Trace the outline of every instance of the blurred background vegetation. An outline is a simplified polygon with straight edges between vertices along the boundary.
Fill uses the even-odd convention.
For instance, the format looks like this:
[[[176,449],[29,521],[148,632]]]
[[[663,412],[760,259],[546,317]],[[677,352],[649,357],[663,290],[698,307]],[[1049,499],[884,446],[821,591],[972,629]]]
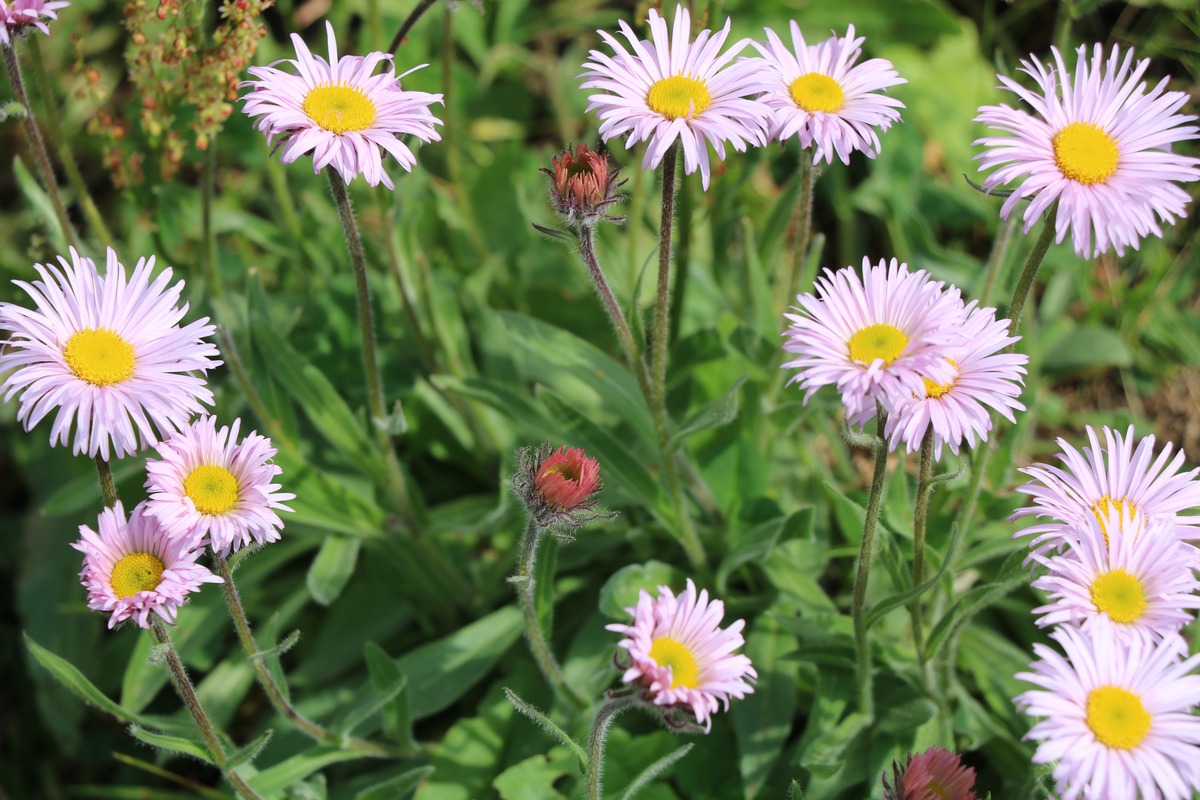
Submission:
[[[551,700],[523,646],[508,584],[522,513],[507,491],[513,448],[546,440],[584,446],[603,463],[606,502],[623,516],[559,551],[555,643],[574,681],[596,694],[610,684],[613,637],[604,631],[639,582],[679,581],[686,561],[665,527],[650,424],[584,271],[568,247],[537,234],[529,223],[554,226],[539,168],[569,142],[594,142],[596,127],[576,78],[598,29],[645,17],[646,7],[577,0],[434,4],[398,51],[398,72],[423,63],[404,87],[445,93],[443,142],[423,147],[413,175],[391,167],[396,193],[351,185],[367,242],[387,395],[403,407],[393,422],[402,459],[423,503],[424,537],[462,566],[460,575],[422,575],[372,487],[360,448],[365,424],[352,275],[326,181],[301,162],[283,168],[240,112],[221,128],[183,99],[206,73],[180,70],[129,32],[122,3],[76,0],[38,41],[53,99],[27,75],[35,111],[59,107],[64,137],[126,264],[151,253],[186,279],[194,315],[211,316],[226,329],[271,417],[286,489],[300,495],[282,541],[253,556],[237,575],[260,638],[304,632],[282,664],[304,712],[331,719],[363,695],[365,643],[378,644],[408,672],[418,733],[436,770],[421,799],[554,797],[570,790],[574,765],[503,700],[502,685],[546,708]],[[779,392],[777,377],[797,154],[794,144],[729,156],[706,193],[689,177],[680,198],[679,256],[688,272],[671,359],[670,407],[677,421],[715,413],[724,424],[695,434],[687,446],[712,499],[695,511],[731,616],[751,619],[750,650],[764,682],[644,798],[781,797],[793,778],[821,799],[876,796],[884,760],[931,739],[930,719],[905,680],[879,682],[882,708],[899,709],[874,737],[840,743],[826,739],[850,686],[837,657],[857,535],[853,498],[861,498],[867,456],[847,456],[830,395],[803,406],[795,390]],[[948,612],[948,592],[1006,583],[952,639],[958,677],[957,745],[996,799],[1031,797],[1035,781],[1011,675],[1031,661],[1033,595],[1025,581],[997,573],[1009,552],[1017,466],[1053,455],[1057,434],[1077,440],[1083,424],[1136,425],[1200,453],[1200,327],[1196,214],[1124,258],[1076,259],[1068,244],[1049,251],[1023,348],[1033,358],[1027,413],[1002,438],[976,519],[932,619]],[[1200,12],[1190,0],[1124,3],[979,0],[737,0],[723,4],[738,38],[797,19],[811,42],[853,23],[871,55],[890,59],[908,83],[893,91],[907,106],[902,123],[883,135],[881,156],[826,168],[817,185],[814,228],[826,237],[819,265],[832,268],[895,256],[979,296],[1001,204],[971,189],[977,106],[1001,100],[994,77],[1065,32],[1072,43],[1119,42],[1155,59],[1147,77],[1196,96],[1200,82]],[[67,546],[101,508],[92,464],[48,445],[48,427],[22,432],[11,403],[0,412],[0,797],[214,797],[207,768],[138,746],[113,718],[86,708],[30,660],[21,633],[76,664],[102,690],[133,712],[172,714],[179,708],[137,627],[106,632],[104,618],[86,610],[78,554]],[[274,719],[238,649],[217,592],[204,591],[181,614],[177,638],[214,716],[241,741],[275,727],[262,767],[302,753],[307,742]],[[66,249],[33,172],[20,123],[0,123],[0,300],[26,302],[12,282]],[[324,53],[323,18],[333,21],[343,53],[385,48],[414,3],[376,0],[281,0],[261,18],[268,31],[250,65],[292,56],[291,31]],[[600,256],[622,303],[650,306],[659,209],[655,179],[614,141],[612,157],[625,166],[628,223],[600,231]],[[306,763],[293,796],[342,798],[409,765]],[[610,786],[673,748],[672,736],[631,718],[611,738]],[[884,519],[903,553],[912,484],[900,458]],[[264,429],[228,368],[210,375],[223,421],[242,415]],[[941,553],[967,478],[935,496],[929,541]],[[882,621],[882,659],[903,676],[908,620],[901,609]],[[1019,232],[989,302],[1002,305],[1027,245]],[[129,458],[115,469],[127,506],[141,496],[142,462]],[[184,6],[206,31],[218,25],[217,2]],[[72,205],[92,256],[105,245]],[[206,234],[204,183],[212,177],[211,232]]]

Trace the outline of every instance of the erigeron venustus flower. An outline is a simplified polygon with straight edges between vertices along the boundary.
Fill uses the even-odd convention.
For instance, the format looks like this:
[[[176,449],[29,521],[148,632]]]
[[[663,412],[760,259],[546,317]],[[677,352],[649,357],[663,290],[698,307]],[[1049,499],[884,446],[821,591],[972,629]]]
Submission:
[[[279,491],[280,485],[273,482],[283,470],[270,461],[277,452],[268,438],[252,432],[239,442],[240,419],[218,429],[216,417],[207,416],[198,419],[180,433],[156,447],[161,460],[148,459],[146,488],[149,494],[146,513],[155,516],[172,537],[199,544],[207,540],[217,554],[227,555],[252,542],[264,543],[279,540],[283,523],[276,511],[292,511],[285,503],[296,495]]]
[[[19,396],[18,419],[28,431],[57,408],[50,438],[52,445],[67,444],[75,427],[73,452],[106,459],[134,453],[183,427],[213,399],[202,375],[220,364],[216,347],[203,340],[215,331],[206,317],[180,328],[179,324],[189,307],[178,303],[184,282],[169,285],[172,273],[168,267],[151,281],[155,258],[140,259],[129,277],[110,247],[104,276],[99,274],[93,261],[70,249],[71,263],[59,256],[60,268],[52,264],[33,266],[42,280],[14,282],[31,296],[36,309],[0,302],[0,329],[10,337],[0,343],[0,374],[8,373],[0,387],[6,400]]]
[[[441,139],[434,127],[442,122],[429,111],[432,104],[442,102],[442,95],[402,90],[400,80],[412,71],[396,76],[390,54],[373,52],[364,57],[344,56],[339,59],[332,25],[327,22],[329,60],[312,54],[298,34],[291,34],[298,58],[278,61],[294,66],[295,74],[270,66],[250,68],[249,72],[259,80],[242,83],[251,90],[243,98],[243,111],[250,117],[261,117],[255,125],[271,141],[277,136],[286,137],[281,159],[288,164],[311,151],[315,173],[331,165],[347,183],[361,173],[372,187],[382,182],[389,189],[395,186],[383,167],[382,149],[393,156],[407,172],[412,170],[417,158],[399,136],[412,135],[427,143]],[[381,63],[387,66],[383,73],[372,74]]]
[[[770,89],[760,66],[748,60],[730,64],[750,40],[739,41],[723,54],[718,54],[730,31],[730,20],[716,34],[706,29],[690,42],[690,14],[679,4],[670,33],[665,19],[652,7],[649,12],[650,40],[640,40],[624,19],[618,24],[633,53],[607,31],[597,31],[614,52],[612,57],[595,49],[589,52],[581,88],[601,90],[588,96],[588,111],[596,110],[601,121],[599,135],[606,141],[627,134],[625,144],[628,149],[641,140],[647,143],[642,169],[655,169],[672,143],[679,141],[683,150],[685,174],[700,170],[703,187],[708,188],[710,175],[709,143],[723,161],[725,142],[741,153],[749,144],[764,145],[772,112],[752,97]]]
[[[1039,523],[1017,531],[1013,537],[1033,536],[1030,546],[1039,555],[1064,546],[1063,533],[1067,525],[1079,525],[1094,517],[1104,531],[1110,511],[1127,512],[1140,522],[1163,521],[1183,540],[1200,540],[1200,517],[1180,513],[1200,507],[1200,468],[1181,472],[1185,457],[1181,449],[1172,459],[1173,443],[1168,443],[1158,457],[1154,456],[1155,437],[1151,435],[1134,444],[1134,429],[1130,425],[1124,436],[1106,427],[1102,428],[1105,443],[1102,447],[1096,431],[1089,426],[1086,430],[1090,445],[1078,451],[1062,438],[1057,440],[1063,452],[1059,456],[1065,467],[1037,463],[1020,470],[1034,479],[1016,489],[1032,498],[1033,503],[1014,512],[1009,519],[1016,520],[1026,516],[1049,517],[1052,521]]]
[[[955,341],[955,331],[961,326],[962,304],[956,292],[943,292],[941,282],[931,282],[923,269],[910,274],[906,264],[883,261],[873,267],[865,257],[860,273],[850,266],[816,279],[818,297],[807,293],[798,297],[797,314],[784,314],[790,323],[783,349],[799,356],[781,367],[799,370],[788,382],[798,382],[805,393],[805,403],[820,386],[833,385],[840,392],[847,419],[861,426],[874,415],[877,400],[890,410],[924,392],[926,378],[938,384],[950,384],[955,374],[944,354]]]
[[[1024,738],[1041,740],[1032,761],[1036,764],[1054,764],[1053,777],[1061,800],[1132,800],[1137,797],[1191,800],[1200,783],[1200,716],[1190,713],[1200,700],[1200,676],[1190,674],[1200,661],[1200,654],[1181,661],[1172,643],[1122,642],[1103,626],[1087,634],[1070,627],[1059,627],[1049,635],[1063,647],[1066,657],[1044,644],[1033,645],[1040,660],[1031,665],[1031,672],[1016,674],[1016,678],[1041,687],[1018,696],[1014,702],[1031,716],[1042,718]]]
[[[1017,400],[1021,392],[1028,355],[1002,352],[1021,337],[1009,336],[1009,319],[996,320],[994,308],[979,308],[974,301],[963,309],[963,319],[956,342],[942,353],[953,374],[951,381],[941,383],[925,378],[922,393],[901,399],[888,417],[886,431],[892,449],[902,442],[910,453],[919,448],[928,428],[933,427],[934,458],[940,459],[943,444],[956,454],[963,443],[975,448],[976,437],[985,442],[992,423],[989,409],[994,409],[1011,422],[1015,421],[1012,411],[1026,408]]]
[[[1101,44],[1095,44],[1089,60],[1085,47],[1078,48],[1075,75],[1070,74],[1058,49],[1052,48],[1052,66],[1033,58],[1022,61],[1022,70],[1037,81],[1037,90],[1027,90],[1005,75],[998,76],[1003,86],[1028,103],[1035,115],[1005,105],[980,107],[976,120],[1011,135],[985,137],[974,143],[986,148],[978,157],[981,171],[994,170],[982,184],[986,190],[1024,179],[1002,206],[1001,216],[1008,217],[1025,198],[1030,200],[1023,216],[1026,232],[1056,200],[1056,241],[1061,242],[1070,231],[1077,255],[1097,255],[1113,247],[1121,255],[1127,245],[1137,249],[1141,238],[1151,235],[1162,236],[1159,220],[1172,223],[1184,213],[1190,195],[1175,183],[1200,179],[1200,160],[1170,152],[1171,143],[1197,138],[1197,127],[1185,124],[1197,118],[1177,113],[1189,97],[1185,92],[1165,92],[1166,77],[1150,90],[1142,79],[1150,60],[1133,61],[1132,49],[1123,56],[1115,45],[1106,62]]]
[[[607,154],[591,151],[585,143],[569,147],[552,160],[552,168],[539,170],[551,177],[551,200],[555,211],[561,215],[569,225],[593,225],[600,220],[619,221],[623,218],[608,216],[607,209],[626,198],[617,192],[617,181],[620,168],[611,162]]]
[[[1200,608],[1200,598],[1193,593],[1200,587],[1194,573],[1193,547],[1180,541],[1168,525],[1157,521],[1146,524],[1131,517],[1129,509],[1110,510],[1103,526],[1095,517],[1064,530],[1063,537],[1068,544],[1067,553],[1047,558],[1036,554],[1032,557],[1048,571],[1032,583],[1033,587],[1047,592],[1050,602],[1033,610],[1038,627],[1063,624],[1079,626],[1086,632],[1098,624],[1110,626],[1120,641],[1169,639],[1185,651],[1186,647],[1178,631],[1194,617],[1184,609]]]
[[[547,442],[535,448],[525,447],[517,451],[517,466],[512,482],[514,492],[537,527],[553,534],[565,541],[571,541],[573,531],[588,522],[615,517],[615,513],[596,509],[598,502],[596,495],[602,488],[598,461],[587,456],[582,449],[561,447],[556,450]]]
[[[45,22],[57,19],[57,12],[71,4],[64,0],[0,0],[0,43],[10,47],[13,39],[29,32],[32,27],[49,36],[49,29]]]
[[[149,614],[155,613],[167,622],[174,622],[179,606],[185,602],[187,595],[198,590],[203,583],[223,581],[196,561],[203,550],[192,547],[189,542],[171,537],[156,519],[146,514],[145,503],[137,505],[127,518],[119,500],[114,507],[105,509],[98,517],[98,533],[85,525],[79,527],[81,538],[71,546],[85,554],[84,566],[79,576],[88,592],[88,608],[111,614],[108,625],[110,629],[120,622],[132,618],[143,628],[150,627]]]
[[[916,755],[909,755],[903,766],[893,761],[893,785],[889,787],[886,775],[883,780],[885,800],[977,800],[973,790],[976,777],[974,769],[963,765],[958,755],[939,747],[934,747]]]
[[[625,610],[634,617],[632,624],[609,624],[606,629],[625,635],[618,645],[627,651],[632,663],[621,677],[623,681],[641,686],[644,699],[657,706],[685,708],[707,732],[711,727],[711,716],[723,701],[727,710],[730,697],[741,698],[754,691],[747,679],[756,679],[757,675],[748,657],[733,652],[743,645],[743,620],[737,620],[724,630],[720,627],[724,614],[724,603],[719,600],[709,601],[707,590],[697,592],[692,580],[688,578],[685,591],[677,597],[668,586],[659,586],[657,600],[642,590],[636,606]]]
[[[850,25],[845,37],[833,36],[815,45],[807,44],[795,20],[790,22],[792,48],[788,48],[774,31],[765,28],[767,43],[754,43],[773,75],[772,87],[758,99],[774,111],[774,119],[770,136],[783,142],[796,136],[803,148],[814,147],[814,160],[832,162],[835,153],[847,165],[852,151],[859,150],[873,159],[881,146],[875,129],[885,130],[900,119],[901,102],[879,91],[905,82],[886,59],[875,58],[856,65],[865,37],[855,37],[854,25]]]

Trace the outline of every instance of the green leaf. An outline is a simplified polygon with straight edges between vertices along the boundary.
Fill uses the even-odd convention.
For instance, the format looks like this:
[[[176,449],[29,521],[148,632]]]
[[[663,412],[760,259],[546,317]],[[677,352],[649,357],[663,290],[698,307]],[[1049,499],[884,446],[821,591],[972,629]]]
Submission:
[[[666,775],[672,767],[694,749],[695,743],[688,743],[650,765],[631,782],[618,800],[633,800],[638,793],[660,777]]]
[[[38,644],[25,633],[24,638],[26,646],[35,660],[66,688],[87,704],[94,706],[124,722],[135,722],[145,725],[147,721],[143,717],[122,707],[110,699],[91,683],[76,667]]]
[[[797,677],[799,673],[799,662],[783,658],[796,647],[796,638],[784,630],[774,617],[764,615],[757,620],[747,638],[745,652],[751,659],[759,676],[753,693],[734,706],[730,712],[738,745],[739,758],[738,763],[747,799],[756,797],[765,785],[791,731],[797,705]]]
[[[1023,585],[1027,585],[1030,579],[1021,566],[1025,551],[1018,551],[1011,554],[1000,568],[996,582],[974,587],[959,597],[939,620],[932,631],[926,645],[926,660],[932,660],[946,641],[975,614],[997,601],[1010,592]]]
[[[826,778],[832,776],[845,765],[845,752],[857,736],[870,726],[872,718],[860,712],[853,712],[838,724],[813,740],[800,758],[800,764],[816,776]]]
[[[402,673],[380,689],[372,679],[373,692],[366,700],[350,709],[336,729],[340,733],[349,735],[366,720],[388,709],[390,705],[404,694],[407,687],[407,679]]]
[[[741,543],[727,554],[722,560],[716,574],[716,584],[719,594],[723,595],[727,593],[728,577],[738,568],[749,563],[763,563],[772,557],[778,543],[788,541],[807,533],[812,533],[813,515],[813,507],[803,507],[786,518],[776,518],[757,526],[743,535]]]
[[[920,586],[889,596],[872,607],[867,614],[865,623],[868,630],[884,616],[891,611],[908,603],[923,594],[937,584],[945,573],[953,558],[958,543],[960,539],[960,530],[958,524],[953,524],[951,531],[951,536],[947,546],[947,551],[937,572],[934,576]]]
[[[412,732],[412,717],[409,695],[406,690],[400,692],[392,701],[384,706],[381,714],[384,730],[387,736],[402,747],[416,751],[417,745]],[[375,692],[378,694],[402,679],[407,689],[407,677],[392,658],[383,649],[373,642],[367,642],[364,647],[364,656]]]
[[[629,616],[625,609],[636,605],[641,591],[646,591],[653,596],[657,596],[657,586],[664,585],[675,587],[680,586],[684,579],[683,573],[674,566],[658,561],[652,560],[642,564],[629,565],[620,569],[606,581],[600,592],[599,605],[601,612],[612,619],[627,620]]]
[[[724,395],[700,408],[682,425],[671,438],[667,446],[667,450],[675,450],[689,437],[701,431],[725,425],[736,419],[739,408],[739,390],[748,377],[742,374]]]
[[[392,778],[385,780],[359,792],[355,796],[355,800],[399,800],[416,789],[427,778],[434,773],[434,766],[425,765],[405,772]]]
[[[102,495],[95,469],[89,469],[85,473],[66,482],[51,494],[41,506],[40,514],[47,517],[73,515],[83,510],[97,507],[102,500]],[[144,479],[145,468],[144,463],[129,458],[112,464],[114,484],[118,487],[136,474],[140,474]]]
[[[265,795],[275,794],[301,781],[326,766],[364,757],[360,752],[332,747],[318,746],[301,753],[245,779],[249,786],[257,793]]]
[[[492,785],[500,795],[501,800],[566,800],[565,796],[554,788],[555,783],[567,775],[572,774],[574,767],[569,753],[560,748],[553,748],[549,754],[539,754],[523,760],[505,770],[495,778]]]
[[[181,737],[168,735],[141,727],[132,723],[127,730],[135,738],[145,743],[166,751],[190,756],[210,764],[214,764],[212,757],[204,746],[192,740]]]
[[[516,710],[528,718],[572,752],[578,760],[581,768],[586,768],[587,754],[568,734],[541,711],[531,704],[526,702],[505,686],[504,691],[506,697]]]
[[[916,729],[926,722],[934,718],[938,711],[937,705],[925,698],[917,698],[910,701],[888,708],[880,717],[877,726],[879,732],[892,736],[899,736]]]
[[[236,751],[228,760],[226,764],[226,770],[232,770],[244,764],[251,764],[261,753],[273,736],[273,730],[269,729],[249,743]]]
[[[48,235],[56,244],[59,252],[66,252],[64,233],[60,222],[50,198],[26,167],[19,157],[15,157],[13,161],[13,169],[19,189],[35,212],[35,216],[43,222],[48,228]]]
[[[326,536],[307,573],[306,584],[310,594],[317,603],[323,606],[328,606],[338,598],[353,574],[361,545],[360,539],[337,536]]]
[[[1070,326],[1059,336],[1046,345],[1041,368],[1048,373],[1061,373],[1095,368],[1128,367],[1133,365],[1133,353],[1124,339],[1107,327],[1086,324]]]

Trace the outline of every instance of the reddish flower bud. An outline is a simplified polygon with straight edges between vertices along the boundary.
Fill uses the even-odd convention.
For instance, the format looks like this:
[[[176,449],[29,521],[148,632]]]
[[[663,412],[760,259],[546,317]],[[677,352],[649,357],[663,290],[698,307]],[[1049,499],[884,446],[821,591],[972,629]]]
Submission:
[[[592,225],[601,218],[619,222],[622,218],[608,216],[605,212],[611,206],[625,199],[624,195],[616,192],[619,167],[610,162],[607,155],[590,151],[584,143],[568,148],[552,161],[552,169],[540,170],[551,177],[551,200],[556,211],[563,216],[569,225]]]
[[[598,489],[600,483],[598,462],[594,459],[587,457],[582,449],[563,447],[548,457],[538,471],[535,481],[535,486],[546,504],[555,511],[568,511],[577,507],[587,500],[590,495]]]
[[[910,755],[903,768],[893,761],[894,787],[888,785],[886,776],[883,781],[886,800],[977,800],[974,787],[976,777],[974,769],[962,765],[959,755],[935,746],[915,756]]]
[[[615,517],[612,513],[594,510],[598,501],[592,497],[602,488],[598,462],[577,448],[560,447],[556,452],[548,443],[535,449],[523,448],[517,452],[518,464],[513,480],[514,492],[525,506],[534,523],[565,541],[573,539],[570,532],[587,522]]]

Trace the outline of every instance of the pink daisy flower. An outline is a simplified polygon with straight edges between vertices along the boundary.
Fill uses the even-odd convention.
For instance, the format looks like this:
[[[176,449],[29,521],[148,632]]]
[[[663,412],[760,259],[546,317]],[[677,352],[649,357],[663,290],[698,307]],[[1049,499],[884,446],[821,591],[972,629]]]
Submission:
[[[49,36],[49,29],[45,22],[56,20],[58,11],[69,6],[69,2],[62,0],[0,0],[0,44],[11,46],[13,39],[28,33],[30,28],[34,28]]]
[[[1113,800],[1139,797],[1190,800],[1200,784],[1200,717],[1190,712],[1200,701],[1200,675],[1190,674],[1200,661],[1200,654],[1181,661],[1171,643],[1121,642],[1112,631],[1101,627],[1088,634],[1069,627],[1059,627],[1049,635],[1063,647],[1067,658],[1043,644],[1034,644],[1034,652],[1042,659],[1016,678],[1041,687],[1018,696],[1014,702],[1031,716],[1042,718],[1024,738],[1041,740],[1033,758],[1035,764],[1054,764],[1053,777],[1061,800]]]
[[[986,149],[978,157],[981,171],[994,170],[982,184],[986,190],[1024,179],[1003,204],[1001,215],[1007,218],[1025,198],[1031,200],[1023,214],[1026,233],[1055,200],[1059,202],[1055,222],[1057,243],[1070,231],[1078,256],[1095,256],[1113,247],[1121,255],[1127,245],[1137,249],[1141,238],[1149,235],[1162,236],[1159,220],[1171,223],[1184,214],[1190,196],[1175,183],[1200,179],[1200,160],[1170,152],[1171,143],[1197,138],[1196,117],[1177,113],[1189,98],[1186,92],[1164,92],[1168,77],[1149,90],[1141,80],[1149,65],[1148,58],[1134,63],[1132,49],[1121,59],[1120,47],[1114,46],[1106,62],[1101,44],[1095,44],[1090,61],[1083,46],[1079,47],[1073,80],[1058,49],[1052,48],[1053,65],[1045,65],[1035,57],[1022,62],[1022,69],[1037,82],[1037,91],[1028,91],[1006,76],[998,76],[1002,86],[1022,98],[1036,113],[1032,114],[1003,105],[981,107],[975,120],[1010,135],[986,137],[974,142]]]
[[[978,308],[973,300],[963,311],[964,317],[956,343],[943,352],[953,376],[947,384],[924,379],[924,391],[919,395],[909,395],[897,404],[887,421],[886,432],[892,448],[903,442],[909,452],[919,449],[928,429],[932,426],[935,459],[940,459],[942,446],[947,445],[956,455],[963,442],[974,448],[976,437],[985,442],[992,425],[989,408],[994,409],[1011,422],[1015,421],[1012,411],[1026,408],[1016,399],[1021,394],[1028,355],[1001,352],[1020,338],[1009,335],[1009,320],[995,320],[995,308]]]
[[[1124,436],[1106,427],[1102,428],[1106,446],[1101,447],[1096,431],[1089,426],[1086,430],[1090,445],[1079,452],[1062,438],[1058,439],[1064,468],[1039,463],[1020,470],[1034,479],[1016,490],[1033,498],[1033,504],[1019,509],[1009,517],[1014,521],[1026,516],[1049,517],[1054,521],[1038,523],[1016,532],[1013,537],[1033,536],[1030,547],[1038,554],[1065,547],[1064,533],[1068,525],[1080,526],[1093,517],[1105,531],[1110,511],[1127,512],[1136,520],[1145,523],[1161,520],[1183,540],[1200,540],[1200,517],[1181,515],[1183,511],[1200,507],[1200,468],[1180,473],[1185,457],[1181,450],[1171,457],[1174,445],[1169,442],[1156,459],[1153,454],[1155,436],[1149,436],[1140,440],[1134,449],[1134,431],[1131,425]]]
[[[274,63],[292,65],[295,74],[270,66],[250,68],[249,72],[260,80],[241,83],[251,91],[243,97],[243,112],[252,118],[261,117],[255,125],[271,142],[277,135],[286,138],[281,159],[288,164],[311,152],[315,173],[331,165],[347,183],[361,173],[372,187],[382,182],[389,190],[395,186],[384,169],[381,150],[391,154],[407,172],[416,164],[416,157],[399,136],[412,135],[427,143],[441,139],[433,126],[443,123],[430,112],[430,105],[442,102],[442,95],[402,90],[400,80],[420,66],[398,76],[394,72],[391,55],[375,51],[364,57],[346,56],[339,59],[333,27],[327,22],[329,61],[311,53],[297,33],[291,36],[298,58],[286,59]],[[373,75],[380,63],[387,66],[383,72]]]
[[[686,8],[678,5],[671,33],[656,9],[649,9],[650,40],[641,40],[624,20],[618,24],[633,53],[606,31],[597,31],[614,52],[612,57],[597,50],[590,50],[581,88],[602,90],[589,96],[588,111],[597,111],[601,122],[599,134],[605,141],[628,133],[626,148],[644,140],[648,142],[642,168],[655,169],[668,149],[677,140],[682,144],[685,174],[700,170],[703,187],[708,188],[711,168],[706,140],[723,161],[726,141],[741,153],[751,144],[765,145],[772,112],[764,105],[751,98],[771,88],[757,63],[745,60],[730,64],[750,40],[739,41],[723,54],[717,55],[730,32],[730,19],[718,33],[703,29],[694,42],[690,41],[690,17]]]
[[[283,503],[296,495],[277,491],[281,485],[272,482],[283,470],[269,461],[277,452],[270,439],[252,432],[241,441],[237,440],[241,420],[217,429],[216,417],[206,416],[197,420],[177,435],[156,447],[161,460],[148,459],[146,488],[149,494],[146,513],[155,517],[172,537],[202,545],[207,540],[217,554],[227,555],[254,541],[264,543],[279,540],[283,523],[276,510],[292,511]]]
[[[745,622],[739,619],[723,630],[719,627],[724,615],[724,603],[718,600],[709,601],[707,590],[698,593],[692,580],[688,579],[685,591],[676,598],[668,586],[660,586],[657,600],[642,590],[637,606],[625,609],[633,616],[633,624],[609,624],[605,629],[626,635],[618,645],[628,651],[633,663],[621,676],[624,683],[638,683],[644,688],[646,700],[658,706],[689,708],[698,723],[704,725],[706,731],[711,729],[711,714],[719,710],[719,700],[728,708],[730,697],[741,698],[754,691],[746,679],[756,679],[757,675],[747,656],[733,653],[745,643],[741,633]]]
[[[817,45],[807,45],[798,24],[793,19],[790,23],[792,47],[788,48],[774,31],[766,28],[767,44],[753,43],[773,73],[773,86],[758,99],[771,108],[775,116],[770,136],[783,142],[795,136],[803,148],[814,147],[814,160],[831,162],[835,153],[847,165],[851,152],[857,150],[874,159],[881,146],[875,129],[885,130],[900,119],[901,102],[879,92],[889,87],[905,83],[888,60],[876,58],[857,64],[865,37],[855,37],[854,25],[850,25],[845,37],[834,35]]]
[[[807,293],[798,297],[797,314],[784,314],[790,323],[783,349],[799,356],[781,367],[799,370],[787,383],[798,382],[805,391],[805,403],[820,386],[836,385],[849,421],[861,426],[873,416],[877,399],[890,411],[915,396],[924,396],[926,378],[938,384],[950,384],[955,374],[945,355],[961,325],[962,305],[957,292],[942,292],[942,283],[931,283],[923,270],[913,273],[895,259],[874,266],[864,257],[861,275],[851,266],[835,272],[828,270],[816,282],[819,297]]]
[[[1170,528],[1159,521],[1146,526],[1130,517],[1128,509],[1121,512],[1112,509],[1103,528],[1098,520],[1090,517],[1080,526],[1069,528],[1063,535],[1069,546],[1067,554],[1048,558],[1036,554],[1032,557],[1049,571],[1033,582],[1033,587],[1047,592],[1050,602],[1033,610],[1038,627],[1062,624],[1080,626],[1086,633],[1097,624],[1110,625],[1120,641],[1128,642],[1135,638],[1150,641],[1169,639],[1186,652],[1186,644],[1179,635],[1180,628],[1194,619],[1185,608],[1200,608],[1200,598],[1193,593],[1200,587],[1194,575],[1194,548],[1181,542]]]
[[[73,453],[106,459],[136,452],[187,424],[192,415],[203,411],[201,403],[212,404],[212,394],[202,377],[205,371],[220,365],[217,348],[203,339],[215,332],[207,317],[179,328],[189,306],[178,302],[185,283],[168,286],[173,272],[168,268],[151,281],[155,258],[139,259],[131,277],[109,247],[105,275],[99,275],[93,261],[70,249],[71,263],[59,256],[60,266],[34,264],[41,281],[14,281],[34,300],[35,310],[0,302],[0,330],[10,336],[0,343],[0,374],[9,373],[0,385],[5,401],[19,395],[18,419],[28,432],[51,412],[58,409],[51,431],[51,445],[66,444],[75,425]]]
[[[85,525],[79,527],[81,539],[71,546],[85,554],[84,566],[79,576],[88,592],[88,608],[111,614],[108,625],[109,629],[132,617],[141,628],[150,628],[149,615],[153,612],[170,624],[174,622],[180,605],[204,583],[222,582],[221,578],[195,562],[202,551],[188,546],[186,542],[170,537],[154,518],[145,513],[145,503],[135,506],[127,521],[122,504],[118,501],[114,507],[105,509],[98,517],[98,533]]]

